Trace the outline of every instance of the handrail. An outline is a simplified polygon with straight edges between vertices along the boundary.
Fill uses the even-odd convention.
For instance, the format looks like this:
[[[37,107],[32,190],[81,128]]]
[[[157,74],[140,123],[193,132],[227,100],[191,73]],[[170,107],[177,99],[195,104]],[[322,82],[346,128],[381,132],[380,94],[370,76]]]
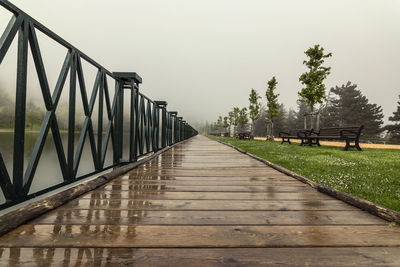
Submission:
[[[136,162],[139,158],[196,135],[197,131],[179,117],[176,112],[170,112],[166,110],[167,103],[154,101],[139,92],[139,86],[142,81],[141,77],[133,72],[111,72],[27,14],[6,0],[0,0],[0,5],[14,14],[0,39],[0,65],[3,60],[14,38],[18,35],[17,73],[13,159],[13,176],[10,177],[0,150],[0,187],[6,199],[6,203],[0,205],[0,210],[111,168],[130,162]],[[30,46],[46,110],[41,127],[25,172],[24,171],[24,147],[26,108],[28,47]],[[63,182],[34,193],[29,193],[43,149],[51,129],[63,178]],[[53,92],[51,93],[42,58],[36,30],[40,31],[61,45],[68,49],[63,65]],[[69,72],[68,133],[67,144],[65,148],[62,143],[56,115],[57,108],[66,80]],[[77,176],[78,169],[87,135],[88,137],[95,171]],[[81,59],[98,69],[90,99],[87,94],[84,74]],[[75,143],[76,97],[79,93],[81,97],[85,118],[79,138]],[[124,125],[124,93],[127,89],[130,93],[130,100],[129,123]],[[112,145],[113,161],[111,165],[105,166],[105,160],[109,141]],[[108,77],[115,81],[115,98],[111,99],[107,81]],[[92,115],[96,104],[98,100],[97,136],[94,128]],[[127,145],[123,142],[124,127],[129,128],[129,141]],[[129,158],[124,159],[122,149],[129,145]],[[107,119],[104,136],[103,117]],[[77,93],[77,82],[80,89]]]

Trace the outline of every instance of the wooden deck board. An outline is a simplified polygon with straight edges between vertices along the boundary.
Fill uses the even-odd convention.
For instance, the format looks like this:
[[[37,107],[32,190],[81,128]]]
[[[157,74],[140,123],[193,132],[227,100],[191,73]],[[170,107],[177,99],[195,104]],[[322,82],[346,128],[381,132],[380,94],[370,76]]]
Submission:
[[[345,203],[323,194],[302,183],[226,146],[219,144],[204,137],[198,136],[169,150],[151,161],[115,179],[109,183],[23,225],[0,238],[0,265],[61,265],[66,266],[87,265],[110,266],[238,266],[295,265],[322,266],[400,266],[400,228]]]

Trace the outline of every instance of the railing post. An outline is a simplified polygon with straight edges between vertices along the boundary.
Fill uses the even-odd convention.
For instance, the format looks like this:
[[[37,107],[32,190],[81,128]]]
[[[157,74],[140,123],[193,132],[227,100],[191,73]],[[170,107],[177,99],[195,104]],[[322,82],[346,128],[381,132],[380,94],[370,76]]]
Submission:
[[[171,117],[171,133],[172,131],[171,138],[171,143],[173,144],[177,143],[177,113],[179,112],[173,111],[171,113],[170,111]]]
[[[27,21],[24,21],[19,29],[18,38],[17,75],[16,93],[15,112],[14,140],[13,183],[16,190],[16,194],[20,196],[23,195],[24,152],[25,126],[26,104],[27,75],[28,42],[29,30]]]
[[[117,162],[113,163],[121,163],[123,155],[123,134],[124,136],[123,127],[123,121],[124,107],[123,109],[124,101],[124,89],[131,90],[130,105],[130,115],[129,138],[129,162],[136,161],[137,159],[138,130],[138,122],[139,118],[138,113],[139,85],[142,81],[142,79],[137,73],[133,72],[113,72],[117,83],[119,83],[118,90],[119,90],[117,98],[117,110],[115,120],[117,122],[116,129],[114,137],[116,141],[116,151],[113,152],[117,155]]]
[[[167,103],[166,101],[154,101],[161,110],[162,123],[161,130],[161,148],[165,148],[167,145],[167,122],[167,113],[166,109]]]
[[[177,129],[178,133],[178,138],[179,142],[183,140],[182,137],[182,119],[184,118],[180,117],[177,117],[178,123],[178,131]]]

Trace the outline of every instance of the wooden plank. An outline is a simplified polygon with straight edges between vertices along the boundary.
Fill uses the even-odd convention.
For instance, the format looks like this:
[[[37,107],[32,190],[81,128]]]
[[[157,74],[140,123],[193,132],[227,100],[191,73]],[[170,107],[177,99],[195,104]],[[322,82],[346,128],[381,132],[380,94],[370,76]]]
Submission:
[[[332,247],[355,246],[400,246],[400,227],[375,226],[251,226],[151,226],[89,225],[82,226],[78,225],[23,225],[18,228],[6,234],[0,238],[0,247]]]
[[[95,210],[91,209],[85,210],[59,209],[53,212],[48,213],[29,223],[35,225],[39,224],[86,225],[344,225],[386,225],[388,222],[361,211],[262,211],[167,211],[145,210]]]
[[[228,185],[243,186],[260,186],[258,185],[267,186],[280,186],[303,187],[309,187],[301,182],[288,180],[278,181],[274,180],[270,181],[266,180],[262,181],[242,181],[225,179],[209,180],[184,180],[180,179],[170,180],[161,180],[153,179],[155,180],[142,179],[124,179],[118,178],[107,184],[110,185],[145,185],[143,184],[152,185],[176,185],[197,186],[201,186],[206,184],[210,186],[224,186]]]
[[[288,186],[266,185],[246,185],[242,186],[228,185],[214,186],[194,185],[178,185],[156,184],[133,184],[129,185],[125,184],[120,185],[116,184],[110,184],[98,189],[104,191],[143,191],[166,192],[232,192],[270,192],[274,193],[283,192],[317,192],[316,190],[310,187],[305,186],[301,187],[297,186]]]
[[[344,248],[317,248],[221,248],[217,249],[203,248],[184,248],[180,249],[172,248],[159,249],[155,248],[32,248],[6,248],[0,249],[0,266],[7,266],[122,266],[185,266],[189,267],[200,266],[323,266],[331,267],[344,266],[400,266],[400,247],[366,247],[360,248],[356,247]]]
[[[197,199],[202,200],[209,199],[216,200],[220,199],[231,200],[305,200],[312,201],[333,200],[334,198],[325,195],[317,192],[249,192],[245,193],[241,192],[179,192],[135,191],[119,191],[99,190],[95,190],[81,197],[83,199],[87,198],[94,199],[141,199],[145,200],[158,199]]]
[[[133,198],[129,199],[91,199],[79,198],[81,199],[74,200],[60,207],[59,209],[110,209],[133,210],[218,210],[248,210],[252,211],[257,210],[280,210],[284,211],[289,210],[301,210],[305,211],[318,210],[358,210],[357,208],[336,200],[305,201],[305,200],[248,200],[165,200],[138,200]]]
[[[281,174],[277,171],[267,171],[259,172],[253,169],[244,170],[246,169],[240,169],[233,171],[209,170],[205,169],[201,170],[165,170],[163,169],[158,171],[140,171],[136,169],[128,173],[131,175],[140,175],[155,176],[160,175],[167,176],[189,176],[204,177],[202,176],[211,177],[221,177],[219,176],[227,177],[231,176],[232,177],[266,177],[271,176],[277,174],[277,175]],[[269,169],[264,169],[267,170]],[[283,176],[285,175],[280,175]]]
[[[161,175],[157,176],[139,175],[138,176],[134,175],[125,175],[120,178],[129,181],[154,181],[152,180],[161,181],[173,180],[176,181],[199,181],[204,182],[208,184],[209,181],[222,181],[220,182],[229,181],[239,181],[258,182],[262,182],[266,181],[269,182],[273,182],[277,181],[280,182],[284,182],[288,181],[303,184],[295,179],[287,176],[277,177],[237,177],[231,176],[209,177],[183,176],[167,176]]]

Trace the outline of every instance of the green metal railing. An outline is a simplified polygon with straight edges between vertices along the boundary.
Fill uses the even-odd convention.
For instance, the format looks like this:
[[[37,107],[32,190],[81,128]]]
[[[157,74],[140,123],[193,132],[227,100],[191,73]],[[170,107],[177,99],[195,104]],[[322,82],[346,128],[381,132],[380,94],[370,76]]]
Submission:
[[[0,186],[6,200],[0,207],[2,209],[103,171],[127,163],[136,161],[141,157],[196,135],[197,131],[179,117],[176,112],[167,112],[167,101],[153,101],[138,91],[142,81],[141,77],[133,72],[111,72],[6,0],[0,0],[0,5],[14,14],[0,39],[0,64],[1,64],[15,36],[18,35],[17,71],[13,157],[13,174],[10,178],[0,150]],[[30,48],[39,81],[42,95],[45,104],[46,112],[37,138],[25,172],[24,171],[24,147],[27,94],[27,80],[28,50]],[[63,182],[34,193],[29,193],[42,152],[50,130],[54,141],[63,178]],[[42,58],[36,31],[41,32],[68,50],[53,93],[51,93]],[[68,116],[68,140],[65,148],[62,143],[56,113],[62,91],[69,89]],[[95,171],[79,176],[77,174],[85,141],[89,137],[90,149]],[[87,95],[82,59],[98,70],[91,95]],[[78,141],[75,142],[76,98],[80,93],[85,117]],[[124,95],[127,90],[130,94],[130,108],[128,116],[129,122],[124,124]],[[107,148],[110,141],[112,145],[113,161],[111,165],[105,166],[106,153],[110,153]],[[97,132],[94,126],[92,116],[96,105],[98,105]],[[115,86],[114,96],[111,100],[108,79],[113,79]],[[123,149],[129,145],[129,158],[123,159]],[[123,134],[129,131],[129,141],[126,145],[123,140]],[[69,73],[69,88],[63,90],[67,77]],[[77,82],[81,90],[77,91]],[[106,125],[102,124],[106,117]],[[102,112],[105,106],[106,113]]]

